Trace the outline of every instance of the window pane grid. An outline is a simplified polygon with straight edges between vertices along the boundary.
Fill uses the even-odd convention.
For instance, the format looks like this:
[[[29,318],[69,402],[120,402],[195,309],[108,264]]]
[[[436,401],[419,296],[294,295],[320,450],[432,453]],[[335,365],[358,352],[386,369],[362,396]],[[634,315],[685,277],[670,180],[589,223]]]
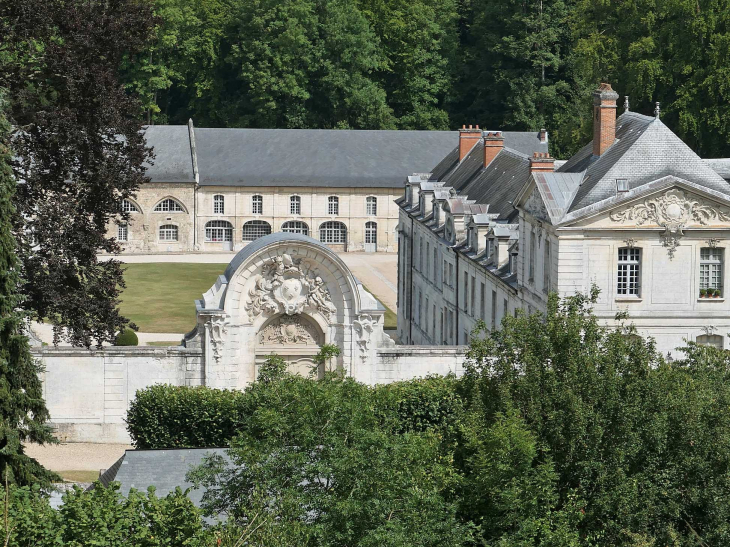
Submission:
[[[301,214],[301,200],[299,196],[292,196],[290,199],[290,214],[297,215]]]
[[[252,214],[263,214],[263,197],[258,195],[252,196]]]
[[[377,215],[377,198],[373,197],[368,197],[366,200],[366,211],[367,215],[373,215],[371,216]]]
[[[242,241],[252,241],[260,237],[271,234],[271,227],[269,223],[265,221],[255,220],[244,223],[242,234]]]
[[[334,244],[344,244],[346,241],[346,230],[345,225],[340,222],[331,221],[324,223],[320,226],[320,239],[323,243]]]
[[[138,209],[133,203],[126,199],[125,198],[122,202],[121,207],[121,211],[129,213],[134,212],[138,212]]]
[[[178,241],[178,227],[174,225],[164,225],[159,228],[159,237],[160,241]]]
[[[214,195],[214,214],[224,214],[224,196],[220,195],[216,195],[215,197]]]
[[[154,210],[156,212],[183,212],[184,210],[180,204],[176,201],[168,198],[158,203]]]
[[[715,248],[702,248],[700,251],[700,289],[722,290],[723,266],[723,250]]]
[[[232,225],[226,221],[211,221],[206,224],[205,238],[208,242],[218,242],[231,241],[233,240],[232,233]]]
[[[374,222],[367,222],[365,230],[365,243],[369,243],[373,244],[377,243],[377,224]]]
[[[122,224],[118,225],[118,232],[117,237],[118,241],[122,242],[126,242],[128,239],[128,228],[126,224]]]
[[[622,295],[626,295],[639,296],[640,255],[640,249],[630,248],[621,248],[618,252],[618,266],[617,289],[617,294]]]
[[[306,223],[299,221],[288,221],[283,224],[281,231],[287,233],[294,233],[298,234],[309,235],[308,227]]]
[[[333,215],[338,215],[339,213],[339,201],[337,197],[332,196],[328,198],[328,214]]]

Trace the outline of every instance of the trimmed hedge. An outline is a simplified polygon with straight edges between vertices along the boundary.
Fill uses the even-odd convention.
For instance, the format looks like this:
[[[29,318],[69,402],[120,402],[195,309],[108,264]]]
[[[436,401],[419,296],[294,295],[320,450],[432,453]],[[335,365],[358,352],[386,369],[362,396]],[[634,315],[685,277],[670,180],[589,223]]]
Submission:
[[[116,337],[114,345],[119,346],[138,346],[138,338],[135,332],[131,329],[127,328],[119,334]]]
[[[134,446],[139,449],[182,448],[198,448],[227,446],[235,435],[247,429],[247,418],[270,404],[270,396],[287,398],[286,392],[291,389],[293,398],[299,382],[311,382],[314,389],[343,389],[343,382],[293,378],[289,381],[259,382],[242,392],[196,387],[157,385],[138,391],[130,407],[127,418],[128,430]],[[371,397],[370,407],[386,427],[396,433],[415,432],[454,424],[459,418],[462,408],[462,401],[457,392],[458,380],[453,377],[429,377],[422,379],[395,383],[367,389]],[[276,412],[274,407],[265,410]]]

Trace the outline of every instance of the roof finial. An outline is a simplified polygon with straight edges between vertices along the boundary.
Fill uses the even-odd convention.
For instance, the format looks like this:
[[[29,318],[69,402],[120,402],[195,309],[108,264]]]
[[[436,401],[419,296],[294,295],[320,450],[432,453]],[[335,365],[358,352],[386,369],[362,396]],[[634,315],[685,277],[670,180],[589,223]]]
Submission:
[[[623,106],[624,110],[624,112],[628,112],[630,111],[629,100],[629,96],[627,95],[626,94]]]
[[[655,102],[655,106],[654,113],[655,118],[658,119],[660,118],[660,111],[661,113],[660,106],[660,102]]]

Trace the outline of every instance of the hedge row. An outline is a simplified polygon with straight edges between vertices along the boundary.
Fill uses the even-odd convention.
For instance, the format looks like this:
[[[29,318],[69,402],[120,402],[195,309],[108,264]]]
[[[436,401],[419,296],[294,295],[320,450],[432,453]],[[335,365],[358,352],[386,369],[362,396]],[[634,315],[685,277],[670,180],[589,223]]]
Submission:
[[[244,391],[232,391],[207,388],[157,385],[138,391],[128,413],[127,424],[134,446],[141,449],[215,447],[228,446],[231,439],[246,427],[246,419],[269,399],[263,391],[270,389],[295,389],[298,381],[315,383],[320,389],[338,389],[342,382],[302,379],[292,382],[283,382],[273,387],[259,383]],[[458,381],[452,377],[430,377],[406,382],[400,382],[368,389],[372,397],[371,407],[382,422],[395,432],[421,431],[454,422],[463,408],[457,392]]]

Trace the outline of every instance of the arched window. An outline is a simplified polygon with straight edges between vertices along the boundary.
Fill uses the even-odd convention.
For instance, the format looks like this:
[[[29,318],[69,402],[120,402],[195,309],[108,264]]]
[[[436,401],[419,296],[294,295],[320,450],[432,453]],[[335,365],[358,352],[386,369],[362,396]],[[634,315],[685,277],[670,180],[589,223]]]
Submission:
[[[320,225],[320,241],[329,244],[345,244],[347,237],[347,230],[344,223],[335,221],[328,221]]]
[[[259,220],[247,221],[243,226],[242,235],[242,241],[252,241],[260,237],[271,234],[271,226],[268,222]]]
[[[263,197],[260,195],[253,195],[252,198],[252,214],[263,214]]]
[[[178,241],[178,227],[175,225],[162,225],[159,229],[159,241]]]
[[[703,345],[712,346],[723,350],[723,336],[719,335],[701,335],[696,337],[696,344]]]
[[[215,195],[213,198],[213,214],[224,214],[225,208],[225,199],[223,195]]]
[[[290,214],[295,215],[301,215],[301,200],[300,196],[290,196]]]
[[[366,215],[373,216],[377,215],[377,198],[372,196],[366,198]]]
[[[333,215],[339,215],[339,198],[335,196],[329,196],[328,199],[328,214]]]
[[[184,209],[180,203],[175,200],[170,198],[166,198],[157,204],[154,209],[154,212],[184,212]]]
[[[205,240],[209,242],[217,242],[232,241],[233,228],[230,222],[218,220],[210,221],[205,225]]]
[[[132,202],[130,200],[124,199],[121,204],[121,208],[122,212],[129,213],[135,213],[139,212],[139,210],[137,206]]]
[[[303,222],[299,221],[288,221],[282,224],[281,231],[287,233],[293,233],[305,235],[309,235],[309,229],[307,224]]]

